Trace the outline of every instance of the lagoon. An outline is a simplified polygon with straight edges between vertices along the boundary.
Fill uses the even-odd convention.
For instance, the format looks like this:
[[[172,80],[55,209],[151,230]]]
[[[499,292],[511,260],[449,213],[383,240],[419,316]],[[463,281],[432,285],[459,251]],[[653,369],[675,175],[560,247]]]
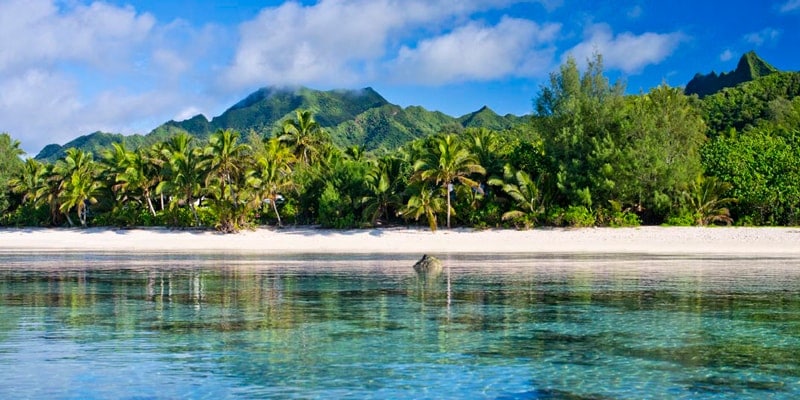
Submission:
[[[310,254],[280,255],[149,253],[0,253],[0,346],[0,398],[117,398],[140,399],[207,398],[482,398],[505,399],[688,398],[800,398],[800,258],[704,257],[636,255],[517,254],[513,255],[437,254],[447,266],[441,277],[422,279],[410,269],[418,255]]]

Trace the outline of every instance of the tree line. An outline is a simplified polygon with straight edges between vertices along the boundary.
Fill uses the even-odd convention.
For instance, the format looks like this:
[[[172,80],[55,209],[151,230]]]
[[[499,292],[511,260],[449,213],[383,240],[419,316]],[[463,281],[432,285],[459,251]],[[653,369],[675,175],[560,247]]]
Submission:
[[[94,154],[71,148],[54,164],[20,159],[19,143],[6,134],[0,134],[0,224],[15,226],[141,226],[212,227],[228,233],[260,225],[300,224],[336,228],[421,224],[435,230],[441,226],[532,228],[536,226],[635,226],[641,224],[697,225],[720,224],[765,225],[797,225],[800,217],[800,80],[797,73],[777,73],[701,99],[664,84],[639,95],[625,95],[625,86],[604,76],[602,56],[595,55],[582,73],[573,59],[568,59],[539,91],[531,119],[508,130],[469,129],[447,132],[406,143],[398,149],[366,152],[360,147],[338,148],[309,111],[299,111],[275,134],[263,135],[219,129],[204,142],[182,133],[148,147],[129,149],[118,143],[95,159]]]

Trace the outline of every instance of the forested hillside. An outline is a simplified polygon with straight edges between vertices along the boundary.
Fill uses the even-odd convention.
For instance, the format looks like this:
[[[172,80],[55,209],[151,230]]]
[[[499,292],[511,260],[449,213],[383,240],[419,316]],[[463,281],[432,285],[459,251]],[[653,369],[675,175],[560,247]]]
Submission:
[[[499,116],[487,107],[458,119],[416,107],[403,108],[388,103],[373,91],[330,92],[314,101],[260,90],[210,122],[203,117],[165,125],[149,135],[134,137],[143,144],[130,147],[124,138],[94,152],[70,147],[55,161],[19,160],[19,144],[8,135],[0,135],[0,223],[7,225],[60,226],[64,225],[211,227],[228,232],[260,225],[306,224],[342,228],[408,224],[440,227],[633,226],[641,224],[696,225],[800,225],[800,73],[775,72],[701,98],[665,84],[638,95],[626,95],[624,84],[608,80],[599,54],[581,72],[572,58],[565,62],[536,95],[532,117]],[[256,108],[275,100],[291,113],[260,129],[218,129],[220,121],[255,121]],[[295,109],[297,98],[319,108]]]
[[[341,147],[360,146],[370,151],[379,148],[394,149],[411,140],[435,134],[444,130],[460,130],[466,127],[481,127],[500,130],[509,128],[517,123],[521,118],[513,115],[500,116],[486,108],[459,118],[454,118],[439,112],[433,112],[417,106],[405,108],[391,104],[373,89],[320,91],[301,87],[297,88],[261,88],[210,121],[202,114],[183,121],[168,121],[146,135],[126,135],[98,132],[79,137],[62,146],[49,144],[35,157],[39,160],[52,162],[63,156],[69,147],[91,152],[96,158],[113,143],[124,144],[127,148],[134,149],[154,144],[182,132],[202,141],[207,140],[210,134],[218,130],[232,129],[241,132],[255,132],[263,136],[276,135],[282,128],[282,124],[300,110],[313,112],[317,124],[327,129],[333,142]]]

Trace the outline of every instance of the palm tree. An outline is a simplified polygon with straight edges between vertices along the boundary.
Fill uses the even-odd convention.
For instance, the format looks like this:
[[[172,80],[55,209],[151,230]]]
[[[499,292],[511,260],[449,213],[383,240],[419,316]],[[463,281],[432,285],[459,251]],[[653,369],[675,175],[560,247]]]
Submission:
[[[65,157],[57,162],[54,169],[58,175],[62,177],[61,189],[58,195],[60,204],[59,210],[65,214],[70,225],[74,225],[69,215],[69,211],[74,208],[82,226],[86,227],[88,210],[87,203],[97,203],[96,196],[102,186],[97,179],[97,170],[91,153],[82,151],[71,147],[66,152]]]
[[[256,190],[259,201],[265,200],[270,203],[277,218],[277,223],[280,228],[282,223],[277,207],[278,198],[284,193],[294,188],[294,183],[291,178],[292,172],[292,166],[296,160],[290,148],[286,146],[278,138],[273,138],[264,143],[263,147],[257,151],[255,156],[256,168],[254,172],[248,179],[248,183]]]
[[[361,202],[364,207],[363,214],[369,221],[374,226],[381,217],[388,218],[390,208],[400,206],[402,199],[397,190],[401,170],[402,160],[391,157],[383,157],[371,163],[370,168],[365,178],[365,186],[369,193],[362,198]]]
[[[485,168],[488,175],[495,175],[499,176],[503,169],[503,163],[498,156],[501,146],[501,138],[496,132],[485,128],[473,128],[465,130],[467,146],[470,152],[474,154],[479,164]]]
[[[729,183],[720,181],[715,177],[706,177],[699,175],[692,184],[689,191],[683,191],[684,198],[692,212],[697,225],[705,226],[711,223],[721,222],[729,225],[733,222],[729,210],[725,205],[735,202],[736,198],[726,197],[722,197],[733,187]]]
[[[39,199],[37,193],[44,184],[47,170],[44,165],[33,158],[28,158],[23,165],[21,173],[9,180],[9,185],[14,193],[22,195],[22,203],[38,203]]]
[[[366,152],[365,147],[357,145],[353,145],[346,148],[344,152],[345,156],[354,161],[361,161],[365,158]]]
[[[283,133],[277,138],[293,147],[295,156],[307,165],[317,156],[324,141],[324,132],[319,124],[315,121],[311,112],[306,110],[296,110],[296,119],[291,119],[284,122],[283,127]]]
[[[406,218],[414,218],[417,222],[421,216],[425,216],[426,219],[432,232],[436,231],[438,225],[436,215],[440,213],[445,206],[444,200],[440,197],[435,195],[435,191],[441,188],[432,188],[422,183],[417,183],[409,188],[414,192],[409,199],[407,204],[401,209],[399,214]]]
[[[64,178],[59,172],[55,164],[43,164],[42,179],[35,195],[36,204],[48,204],[50,212],[50,221],[51,225],[56,226],[60,225],[63,220],[63,215],[60,211],[60,195],[63,189],[62,183]]]
[[[507,212],[502,215],[502,220],[517,220],[522,221],[526,228],[532,224],[536,224],[539,216],[544,212],[539,185],[524,171],[513,171],[510,165],[504,166],[504,179],[502,180],[495,178],[489,181],[490,185],[498,186],[514,200],[514,205],[515,209]]]
[[[151,215],[155,216],[156,212],[152,202],[152,195],[157,177],[157,171],[151,163],[145,150],[129,151],[121,144],[114,143],[112,149],[104,154],[103,163],[105,167],[104,174],[118,204],[121,205],[127,202],[130,197],[142,204],[146,204]]]
[[[245,164],[242,160],[251,149],[249,145],[239,142],[239,133],[233,130],[218,130],[209,137],[209,143],[204,150],[205,159],[202,165],[208,173],[205,184],[209,191],[214,193],[213,200],[218,212],[219,228],[225,232],[233,232],[239,229],[245,217],[243,207],[245,200],[239,196],[239,190],[244,189],[241,184],[245,177]]]
[[[421,156],[414,164],[414,173],[411,179],[416,182],[430,182],[443,188],[447,201],[447,228],[451,227],[450,223],[452,210],[451,199],[452,185],[457,182],[472,187],[478,187],[478,183],[469,176],[475,174],[484,175],[485,171],[473,154],[463,146],[456,136],[450,134],[434,138]]]
[[[201,190],[206,177],[201,165],[203,160],[202,150],[190,146],[192,137],[182,132],[170,139],[162,151],[169,162],[166,169],[168,178],[160,182],[156,188],[156,193],[161,194],[166,193],[173,197],[169,204],[171,209],[182,202],[190,208],[195,221],[195,226],[200,226],[200,221],[194,203]]]

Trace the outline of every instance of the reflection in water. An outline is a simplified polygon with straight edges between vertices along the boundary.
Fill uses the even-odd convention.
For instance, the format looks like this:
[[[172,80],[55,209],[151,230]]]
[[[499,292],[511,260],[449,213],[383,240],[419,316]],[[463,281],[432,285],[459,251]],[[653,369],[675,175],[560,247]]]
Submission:
[[[800,259],[749,260],[745,259],[713,260],[640,257],[524,257],[446,256],[446,272],[436,279],[421,279],[410,269],[415,257],[306,255],[268,259],[238,255],[202,256],[174,254],[130,255],[92,254],[49,255],[9,254],[0,256],[0,364],[16,366],[0,375],[0,397],[84,397],[201,398],[326,397],[687,398],[798,397],[800,388]]]

